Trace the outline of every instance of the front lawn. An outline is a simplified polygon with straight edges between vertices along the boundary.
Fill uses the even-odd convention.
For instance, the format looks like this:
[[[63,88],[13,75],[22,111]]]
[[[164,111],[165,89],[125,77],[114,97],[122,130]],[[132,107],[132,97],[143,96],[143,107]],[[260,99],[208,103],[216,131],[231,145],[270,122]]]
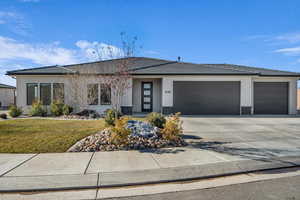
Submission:
[[[57,152],[64,152],[79,140],[87,136],[97,132],[104,128],[104,120],[62,120],[40,119],[19,119],[15,120],[0,121],[0,153],[34,153]]]

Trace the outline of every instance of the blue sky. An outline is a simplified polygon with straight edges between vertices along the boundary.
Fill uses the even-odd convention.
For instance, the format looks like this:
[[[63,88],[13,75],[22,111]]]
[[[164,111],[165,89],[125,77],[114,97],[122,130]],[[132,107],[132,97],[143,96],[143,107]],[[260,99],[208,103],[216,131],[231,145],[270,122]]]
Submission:
[[[300,72],[300,1],[296,0],[277,1],[273,0],[210,0],[204,1],[194,0],[164,0],[88,0],[0,0],[0,82],[15,84],[14,80],[4,75],[7,70],[58,64],[66,64],[96,60],[88,51],[96,44],[104,46],[111,45],[117,49],[120,45],[120,32],[124,31],[130,36],[138,36],[138,45],[142,46],[137,55],[175,60],[180,55],[183,61],[201,63],[226,63],[239,64]]]

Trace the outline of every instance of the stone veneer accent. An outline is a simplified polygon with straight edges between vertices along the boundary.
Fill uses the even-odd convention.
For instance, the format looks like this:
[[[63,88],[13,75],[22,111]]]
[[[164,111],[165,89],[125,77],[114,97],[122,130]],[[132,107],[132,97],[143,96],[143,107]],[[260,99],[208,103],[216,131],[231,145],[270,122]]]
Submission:
[[[122,114],[127,115],[132,115],[133,111],[132,113],[132,106],[121,106],[121,110]]]
[[[162,107],[162,113],[165,114],[169,114],[173,113],[173,107]]]
[[[251,110],[252,112],[252,107],[250,106],[246,107],[246,106],[243,107],[242,105],[241,110],[241,115],[251,115],[252,114]]]

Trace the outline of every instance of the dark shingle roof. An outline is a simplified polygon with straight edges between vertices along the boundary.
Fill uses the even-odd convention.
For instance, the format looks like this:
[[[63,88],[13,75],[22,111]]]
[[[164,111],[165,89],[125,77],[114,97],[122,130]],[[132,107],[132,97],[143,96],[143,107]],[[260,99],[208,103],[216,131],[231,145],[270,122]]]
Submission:
[[[0,88],[14,89],[16,89],[16,87],[4,84],[1,84],[0,82]]]
[[[106,74],[110,74],[116,72],[117,70],[118,63],[126,62],[130,63],[129,69],[133,75],[248,75],[271,76],[291,76],[300,77],[300,73],[291,72],[268,69],[263,68],[251,67],[238,65],[226,64],[199,64],[180,62],[151,58],[138,57],[130,57],[132,58],[120,59],[115,59],[111,60],[77,64],[61,66],[51,66],[12,71],[8,71],[6,75],[56,75],[72,73],[76,72],[87,73]]]

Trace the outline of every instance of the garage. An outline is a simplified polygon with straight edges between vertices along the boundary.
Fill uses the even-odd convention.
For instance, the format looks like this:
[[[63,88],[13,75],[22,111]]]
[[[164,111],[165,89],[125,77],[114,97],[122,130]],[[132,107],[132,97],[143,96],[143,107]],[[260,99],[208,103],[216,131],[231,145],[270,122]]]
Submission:
[[[240,81],[173,81],[173,90],[174,94],[173,99],[173,106],[174,112],[180,112],[186,115],[219,115],[217,114],[226,115],[240,115]]]
[[[288,92],[289,86],[288,82],[254,82],[254,114],[288,114]]]

